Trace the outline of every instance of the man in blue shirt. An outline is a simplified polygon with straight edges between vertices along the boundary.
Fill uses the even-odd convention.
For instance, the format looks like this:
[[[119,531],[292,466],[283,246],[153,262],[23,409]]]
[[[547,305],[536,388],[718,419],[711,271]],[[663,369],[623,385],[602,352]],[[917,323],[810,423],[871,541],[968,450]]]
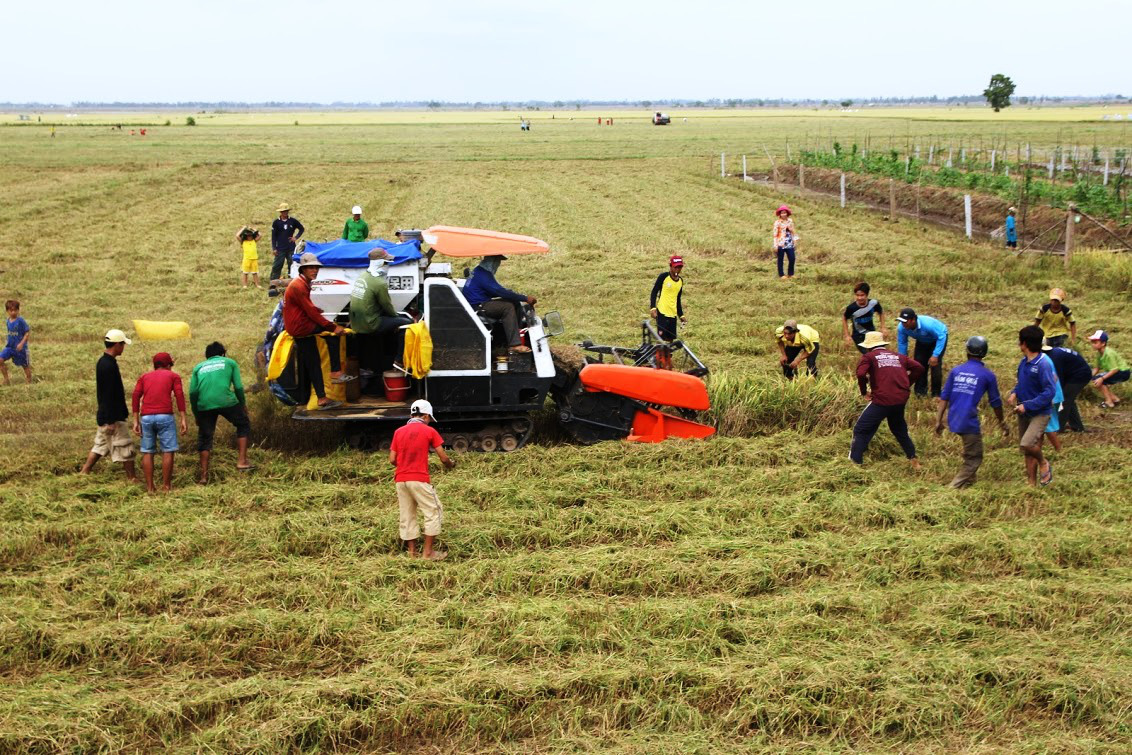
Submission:
[[[1041,448],[1044,433],[1048,424],[1057,385],[1057,377],[1053,363],[1045,357],[1041,350],[1044,333],[1041,328],[1031,325],[1021,329],[1019,333],[1019,347],[1023,355],[1018,367],[1018,381],[1007,400],[1018,416],[1020,447],[1025,459],[1028,482],[1032,485],[1039,481],[1044,486],[1052,482],[1052,468],[1050,462],[1044,458]]]
[[[1059,421],[1063,430],[1078,432],[1087,432],[1083,424],[1076,400],[1079,394],[1092,378],[1091,366],[1085,358],[1076,351],[1065,347],[1052,347],[1047,344],[1042,347],[1043,352],[1052,361],[1063,392],[1063,400],[1059,414]]]
[[[912,337],[916,342],[913,358],[926,369],[915,383],[914,388],[916,396],[927,396],[928,374],[930,372],[931,395],[938,397],[941,391],[942,377],[942,362],[948,339],[948,329],[942,321],[926,316],[919,315],[911,308],[903,308],[898,317],[898,354],[908,356],[908,339]]]
[[[1008,209],[1005,221],[1005,232],[1006,248],[1017,248],[1017,240],[1015,216],[1016,210],[1012,205]]]
[[[525,303],[533,305],[538,301],[535,297],[525,295],[509,290],[498,283],[495,274],[501,262],[507,258],[501,254],[484,258],[474,270],[463,286],[462,293],[472,307],[482,314],[501,322],[511,351],[520,353],[529,352],[531,348],[521,345],[520,340],[516,306]]]
[[[946,412],[950,431],[962,438],[964,463],[949,486],[958,489],[975,484],[977,471],[982,464],[984,449],[978,410],[982,397],[985,393],[1005,435],[1009,438],[1009,430],[1005,424],[1001,400],[996,377],[982,362],[988,351],[988,342],[982,335],[969,338],[966,344],[968,361],[950,371],[941,393],[935,431],[937,436],[942,434],[944,427],[944,416]]]

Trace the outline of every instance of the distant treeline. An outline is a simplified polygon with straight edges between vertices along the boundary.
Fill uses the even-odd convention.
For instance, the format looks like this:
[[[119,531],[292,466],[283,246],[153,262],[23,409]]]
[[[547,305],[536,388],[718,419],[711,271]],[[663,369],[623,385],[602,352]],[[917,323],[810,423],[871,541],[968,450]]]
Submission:
[[[740,98],[628,100],[547,100],[459,102],[434,100],[367,102],[291,102],[275,101],[253,102],[220,101],[150,102],[119,102],[76,101],[68,104],[50,103],[0,103],[0,109],[51,110],[83,109],[112,110],[163,109],[209,111],[264,109],[288,110],[363,109],[433,109],[458,110],[559,109],[563,110],[602,107],[640,107],[645,108],[676,107],[708,108],[749,107],[834,107],[910,105],[930,106],[984,104],[986,99],[980,93],[971,95],[824,99]],[[1020,105],[1069,105],[1131,101],[1118,93],[1096,96],[1019,96],[1014,101]]]

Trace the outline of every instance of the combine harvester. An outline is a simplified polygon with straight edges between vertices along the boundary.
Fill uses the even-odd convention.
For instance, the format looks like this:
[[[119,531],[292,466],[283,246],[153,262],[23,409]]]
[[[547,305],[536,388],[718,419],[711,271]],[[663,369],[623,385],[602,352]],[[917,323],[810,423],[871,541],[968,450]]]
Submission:
[[[393,431],[408,419],[411,401],[426,397],[436,410],[436,423],[452,450],[511,451],[523,446],[533,429],[531,414],[542,409],[549,394],[555,400],[561,425],[580,443],[616,439],[655,443],[670,437],[703,438],[714,434],[714,428],[694,421],[697,414],[710,408],[704,379],[708,370],[683,342],[663,343],[649,322],[642,323],[642,345],[632,348],[578,344],[582,355],[573,364],[552,353],[548,339],[564,332],[559,312],[538,316],[531,304],[518,305],[522,343],[532,351],[510,354],[497,324],[477,313],[460,293],[464,280],[453,279],[451,262],[433,261],[437,255],[458,260],[499,255],[511,257],[549,253],[549,245],[537,238],[477,229],[435,226],[423,231],[401,231],[402,241],[307,243],[304,251],[315,253],[324,265],[312,286],[312,299],[328,319],[347,325],[351,286],[370,266],[368,252],[383,247],[393,259],[383,267],[394,308],[426,324],[432,341],[431,368],[417,378],[400,371],[352,382],[362,387],[335,409],[296,408],[294,420],[344,423],[348,440],[357,447],[386,447]],[[331,367],[358,374],[351,334],[344,341],[325,335],[324,374],[328,386]],[[294,355],[269,377],[272,392],[282,400],[295,405]],[[265,344],[268,356],[281,337],[270,329]]]

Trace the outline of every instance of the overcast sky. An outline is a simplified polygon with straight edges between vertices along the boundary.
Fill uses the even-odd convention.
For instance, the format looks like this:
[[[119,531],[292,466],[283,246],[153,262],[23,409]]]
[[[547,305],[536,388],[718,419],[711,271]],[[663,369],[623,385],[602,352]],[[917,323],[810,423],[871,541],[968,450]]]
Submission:
[[[796,0],[774,3],[763,0],[408,0],[197,0],[174,2],[167,0],[24,0],[6,5],[3,16],[5,42],[0,48],[0,102],[130,101],[345,101],[436,100],[806,98],[978,94],[997,71],[1013,77],[1019,95],[1132,93],[1132,63],[1125,40],[1132,21],[1132,0],[1077,0],[1069,4],[1047,0]]]

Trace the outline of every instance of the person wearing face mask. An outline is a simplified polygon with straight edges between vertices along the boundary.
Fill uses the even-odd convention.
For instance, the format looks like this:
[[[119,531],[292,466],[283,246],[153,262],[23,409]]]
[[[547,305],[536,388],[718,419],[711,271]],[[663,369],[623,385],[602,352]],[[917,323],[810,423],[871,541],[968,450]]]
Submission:
[[[389,295],[385,265],[391,257],[384,249],[374,249],[369,254],[370,264],[368,270],[353,283],[349,308],[350,327],[356,334],[360,368],[376,373],[388,367],[388,362],[400,355],[403,345],[402,326],[412,324],[412,318],[396,313]],[[383,350],[383,340],[391,332],[400,336],[390,350]]]
[[[501,254],[484,258],[472,272],[462,289],[463,294],[471,306],[479,312],[502,323],[510,351],[518,353],[530,352],[530,348],[521,344],[516,307],[523,303],[534,305],[538,300],[534,297],[521,294],[508,289],[498,283],[495,276],[501,261],[508,259]]]

